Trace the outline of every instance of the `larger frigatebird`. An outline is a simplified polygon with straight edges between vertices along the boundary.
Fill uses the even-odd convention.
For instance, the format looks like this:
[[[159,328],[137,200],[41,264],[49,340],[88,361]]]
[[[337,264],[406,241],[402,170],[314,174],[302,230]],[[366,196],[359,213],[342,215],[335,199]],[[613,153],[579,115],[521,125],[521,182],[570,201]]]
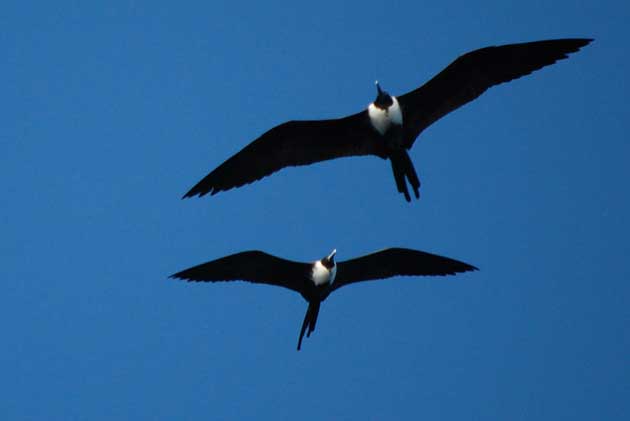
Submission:
[[[336,264],[335,259],[336,249],[325,257],[312,263],[295,262],[274,256],[261,251],[247,251],[227,256],[179,272],[169,277],[191,281],[235,281],[239,280],[284,287],[297,292],[309,303],[299,335],[297,350],[300,350],[304,333],[308,337],[314,331],[321,303],[335,290],[349,284],[403,275],[410,276],[441,276],[476,270],[474,266],[456,260],[425,252],[401,248],[389,248]]]
[[[398,97],[390,95],[377,84],[377,97],[366,109],[358,113],[338,119],[285,122],[269,130],[216,168],[187,192],[184,197],[211,195],[253,182],[289,166],[299,166],[342,157],[371,155],[390,160],[393,173],[398,191],[404,194],[407,201],[411,201],[407,186],[407,180],[419,199],[420,181],[407,151],[421,132],[443,116],[478,97],[490,87],[524,76],[567,57],[592,41],[591,39],[556,39],[488,47],[472,51],[461,56],[422,86]]]

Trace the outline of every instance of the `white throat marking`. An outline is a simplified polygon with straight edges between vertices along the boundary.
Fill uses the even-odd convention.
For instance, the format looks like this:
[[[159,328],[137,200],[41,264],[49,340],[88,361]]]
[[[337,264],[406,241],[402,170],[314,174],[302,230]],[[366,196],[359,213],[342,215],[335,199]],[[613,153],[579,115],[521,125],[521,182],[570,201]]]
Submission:
[[[391,96],[393,103],[386,109],[379,108],[372,103],[368,106],[368,112],[371,124],[381,135],[384,135],[392,124],[402,125],[403,121],[401,109],[396,97]]]
[[[327,284],[332,284],[335,278],[337,269],[336,264],[330,269],[326,268],[320,261],[316,261],[313,267],[312,274],[312,279],[315,285],[319,286]]]

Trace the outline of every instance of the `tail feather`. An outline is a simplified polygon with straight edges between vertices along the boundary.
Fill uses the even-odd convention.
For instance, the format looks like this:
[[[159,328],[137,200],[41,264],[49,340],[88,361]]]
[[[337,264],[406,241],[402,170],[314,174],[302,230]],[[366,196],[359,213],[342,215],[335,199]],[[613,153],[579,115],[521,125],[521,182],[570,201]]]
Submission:
[[[407,178],[414,191],[416,199],[419,199],[419,195],[420,181],[415,170],[413,163],[406,150],[403,154],[403,157],[406,162],[406,170],[405,170]]]
[[[310,325],[307,332],[306,336],[310,338],[310,335],[315,329],[316,324],[320,307],[320,303],[318,301],[317,303],[313,303],[313,309],[312,309]]]
[[[307,333],[307,337],[309,337],[311,332],[313,332],[315,327],[319,311],[320,302],[310,302],[305,315],[300,332],[297,348],[298,352],[301,348],[301,345],[305,332]]]
[[[310,312],[310,303],[309,306],[306,312],[302,325],[300,332],[297,348],[297,351],[300,351],[303,337],[308,324]]]
[[[390,159],[392,170],[395,180],[398,192],[404,194],[406,201],[410,202],[411,200],[407,187],[405,179],[405,174],[403,169],[403,165],[399,157],[400,156],[392,155]]]
[[[399,192],[404,194],[406,200],[410,202],[411,200],[406,181],[406,178],[413,189],[416,198],[419,198],[420,181],[418,177],[412,162],[408,154],[405,150],[394,152],[390,157],[390,160],[395,181]]]

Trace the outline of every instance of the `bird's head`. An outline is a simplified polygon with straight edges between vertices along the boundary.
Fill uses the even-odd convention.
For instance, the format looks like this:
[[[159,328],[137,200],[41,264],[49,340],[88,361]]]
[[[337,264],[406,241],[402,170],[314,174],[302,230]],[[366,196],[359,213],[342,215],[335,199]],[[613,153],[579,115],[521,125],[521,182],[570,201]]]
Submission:
[[[377,89],[377,96],[373,103],[377,107],[383,109],[387,109],[393,104],[393,100],[391,96],[387,92],[382,90],[378,81],[374,81]]]
[[[329,269],[335,266],[335,263],[334,258],[336,253],[336,249],[334,249],[330,254],[322,259],[321,262],[323,266]]]

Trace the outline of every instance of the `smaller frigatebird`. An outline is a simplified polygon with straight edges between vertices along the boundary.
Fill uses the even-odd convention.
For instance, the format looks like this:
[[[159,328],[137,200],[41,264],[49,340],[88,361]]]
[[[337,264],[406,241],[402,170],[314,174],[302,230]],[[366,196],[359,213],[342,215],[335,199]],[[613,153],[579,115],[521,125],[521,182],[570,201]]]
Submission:
[[[217,167],[188,191],[183,197],[211,195],[251,183],[286,167],[307,165],[322,161],[344,157],[371,155],[390,160],[391,166],[398,192],[403,193],[407,202],[411,201],[407,181],[411,186],[415,195],[419,199],[420,180],[408,153],[416,139],[426,128],[446,115],[478,97],[491,87],[522,77],[565,58],[590,43],[592,39],[556,39],[481,48],[462,55],[425,84],[400,96],[393,96],[382,90],[377,82],[377,98],[361,112],[342,118],[325,120],[291,121],[279,125],[269,130]]]
[[[297,350],[300,350],[304,333],[308,337],[314,331],[321,303],[335,290],[346,285],[358,282],[401,276],[441,276],[477,270],[474,266],[456,260],[425,252],[401,248],[389,248],[339,263],[335,262],[336,249],[325,257],[312,263],[295,262],[274,256],[261,251],[246,251],[221,258],[179,272],[169,277],[191,281],[235,281],[239,280],[284,287],[297,292],[309,303],[299,335]]]

